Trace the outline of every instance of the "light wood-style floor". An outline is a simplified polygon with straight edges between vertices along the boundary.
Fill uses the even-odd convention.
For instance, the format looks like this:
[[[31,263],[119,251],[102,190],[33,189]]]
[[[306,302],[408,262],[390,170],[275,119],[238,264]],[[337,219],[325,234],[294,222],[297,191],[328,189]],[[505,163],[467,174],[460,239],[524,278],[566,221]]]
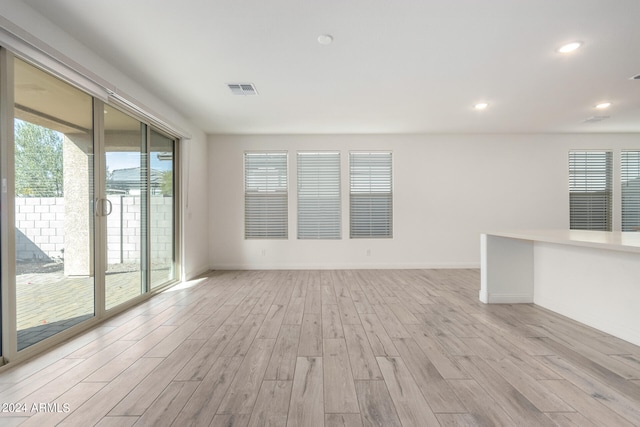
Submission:
[[[13,411],[0,413],[1,426],[131,426],[385,426],[640,426],[640,348],[532,305],[484,305],[478,301],[479,270],[357,271],[272,271],[214,272],[191,288],[168,291],[37,358],[0,373],[0,404],[14,404]]]

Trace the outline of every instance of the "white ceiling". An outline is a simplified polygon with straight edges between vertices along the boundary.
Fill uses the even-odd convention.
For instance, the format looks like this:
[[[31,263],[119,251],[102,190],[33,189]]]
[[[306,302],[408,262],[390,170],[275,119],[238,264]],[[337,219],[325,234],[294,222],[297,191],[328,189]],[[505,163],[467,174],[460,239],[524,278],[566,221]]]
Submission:
[[[640,0],[171,0],[23,0],[136,81],[165,100],[208,133],[447,133],[640,132],[640,80],[629,80],[640,72]],[[226,83],[255,83],[259,96],[233,96]],[[554,49],[576,39],[585,45],[572,55],[560,55]],[[332,45],[319,45],[317,36],[330,33],[335,39]],[[606,100],[614,103],[608,111],[594,110],[595,104]],[[488,110],[477,112],[472,106],[481,99],[490,103]],[[610,115],[609,119],[592,124],[583,121],[595,115]]]

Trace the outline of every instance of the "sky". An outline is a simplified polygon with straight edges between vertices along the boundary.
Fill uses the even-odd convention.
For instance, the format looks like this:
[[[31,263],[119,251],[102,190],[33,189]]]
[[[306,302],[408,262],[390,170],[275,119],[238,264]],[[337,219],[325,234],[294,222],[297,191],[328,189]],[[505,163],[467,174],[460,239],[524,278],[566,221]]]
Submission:
[[[106,152],[107,168],[111,171],[121,169],[140,167],[140,152]],[[172,169],[173,162],[169,160],[158,160],[158,152],[153,152],[150,159],[151,169],[161,170],[164,171]]]

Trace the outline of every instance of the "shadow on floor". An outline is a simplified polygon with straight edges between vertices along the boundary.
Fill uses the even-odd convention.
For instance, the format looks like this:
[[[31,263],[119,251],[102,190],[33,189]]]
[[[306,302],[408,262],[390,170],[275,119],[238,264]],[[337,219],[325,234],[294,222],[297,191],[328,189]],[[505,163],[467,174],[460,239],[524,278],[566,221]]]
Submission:
[[[45,324],[17,331],[17,342],[19,351],[56,334],[77,324],[94,317],[94,314],[87,314],[60,321]]]

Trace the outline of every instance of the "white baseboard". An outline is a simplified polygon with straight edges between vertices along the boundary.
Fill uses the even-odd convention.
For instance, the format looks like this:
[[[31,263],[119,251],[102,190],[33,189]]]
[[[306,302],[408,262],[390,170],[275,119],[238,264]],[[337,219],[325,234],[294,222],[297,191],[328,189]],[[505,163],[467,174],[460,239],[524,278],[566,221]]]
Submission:
[[[347,270],[370,269],[480,269],[480,263],[426,263],[422,264],[408,263],[391,263],[387,264],[375,263],[369,264],[270,264],[215,264],[209,268],[212,270]]]
[[[529,303],[534,303],[534,298],[533,294],[493,294],[487,295],[484,301],[482,298],[484,295],[481,294],[480,298],[483,302],[486,300],[487,303],[494,304],[508,304]]]

